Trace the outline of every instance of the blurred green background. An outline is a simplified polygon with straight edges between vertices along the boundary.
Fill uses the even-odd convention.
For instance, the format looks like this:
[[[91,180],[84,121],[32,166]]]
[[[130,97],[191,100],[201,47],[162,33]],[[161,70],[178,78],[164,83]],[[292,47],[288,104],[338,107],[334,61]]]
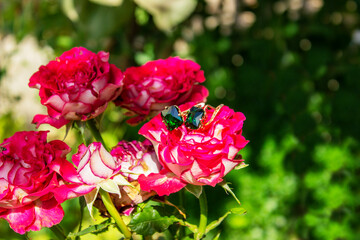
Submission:
[[[223,103],[245,114],[244,136],[251,141],[241,153],[250,167],[237,171],[233,171],[226,177],[247,211],[246,216],[231,215],[220,227],[220,239],[270,240],[279,239],[299,240],[304,239],[360,239],[360,125],[360,51],[359,1],[291,0],[270,1],[266,0],[135,0],[91,0],[33,0],[0,1],[0,141],[17,131],[35,129],[30,124],[33,115],[46,110],[39,104],[38,91],[27,88],[28,79],[40,66],[74,46],[83,46],[93,51],[110,51],[110,61],[123,70],[130,66],[141,65],[147,61],[175,55],[192,59],[201,65],[207,79],[205,83],[210,92],[208,103],[214,106]],[[111,105],[105,114],[103,130],[107,141],[114,146],[119,139],[138,140],[137,129],[123,124],[122,111]],[[217,219],[228,209],[236,206],[236,202],[219,187],[214,188],[208,187],[210,219]],[[66,214],[62,224],[69,231],[73,231],[78,217],[77,199],[64,204]],[[5,221],[0,220],[0,239],[25,239],[13,232]],[[198,213],[196,200],[189,195],[187,212],[196,221]],[[53,237],[49,231],[45,229],[37,233],[30,233],[28,237],[36,239]],[[62,139],[62,134],[49,127],[54,136]]]

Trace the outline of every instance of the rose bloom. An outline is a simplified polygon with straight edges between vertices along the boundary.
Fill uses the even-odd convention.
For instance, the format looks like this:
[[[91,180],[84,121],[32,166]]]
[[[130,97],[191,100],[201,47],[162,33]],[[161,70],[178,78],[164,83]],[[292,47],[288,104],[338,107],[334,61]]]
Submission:
[[[158,173],[162,167],[159,163],[154,149],[150,141],[146,140],[144,142],[132,141],[131,142],[125,141],[121,141],[111,150],[111,155],[116,158],[120,166],[120,174],[126,177],[131,184],[131,186],[124,186],[120,187],[121,197],[120,199],[117,194],[110,194],[111,197],[117,209],[122,213],[126,215],[130,215],[137,205],[143,202],[152,196],[156,195],[154,191],[147,192],[140,189],[140,186],[137,180],[140,174],[147,176],[151,173]],[[94,204],[98,208],[104,213],[106,210],[99,198]]]
[[[223,106],[219,110],[213,117],[214,109],[205,108],[206,116],[203,126],[198,129],[193,130],[188,128],[183,124],[179,127],[171,131],[167,130],[160,114],[153,118],[140,129],[139,133],[144,136],[152,142],[156,151],[160,164],[165,168],[158,174],[154,173],[147,176],[141,175],[138,180],[143,190],[147,191],[154,190],[160,195],[168,195],[179,190],[188,184],[199,185],[209,185],[214,186],[224,180],[222,178],[244,160],[238,159],[237,154],[248,142],[242,135],[242,129],[245,116],[240,112],[235,112],[227,106]],[[191,108],[193,104],[180,105],[180,111],[185,111]]]
[[[100,188],[110,193],[117,194],[119,198],[121,195],[119,185],[123,185],[130,184],[119,174],[119,163],[104,147],[100,142],[93,142],[87,147],[82,143],[78,148],[78,152],[72,156],[73,165],[69,162],[61,167],[61,173],[65,180],[76,186],[79,185],[90,189],[85,196],[84,195],[91,217],[92,215],[92,207],[98,195]],[[68,193],[68,189],[61,188],[57,190],[60,192],[64,191]],[[75,195],[78,189],[74,189]]]
[[[38,132],[31,131],[29,132],[17,132],[12,137],[5,139],[1,145],[0,156],[0,217],[8,221],[12,229],[18,233],[23,234],[28,231],[35,231],[39,230],[43,227],[50,227],[59,223],[64,216],[64,212],[60,204],[65,200],[72,196],[66,193],[66,185],[62,177],[58,172],[59,167],[64,163],[68,163],[64,156],[72,150],[63,142],[59,140],[47,142],[47,132],[42,131]],[[60,196],[57,190],[63,185],[65,195]]]
[[[121,174],[127,177],[130,181],[134,181],[138,179],[139,175],[143,174],[146,176],[152,173],[159,173],[162,167],[158,161],[154,148],[152,144],[148,139],[143,142],[133,141],[129,142],[123,140],[118,143],[117,146],[112,149],[111,154],[113,156],[117,159],[120,165]]]
[[[78,148],[78,152],[73,155],[72,159],[73,163],[77,166],[77,172],[82,181],[86,184],[90,185],[94,185],[98,184],[105,179],[109,179],[119,172],[119,164],[117,160],[106,150],[102,144],[98,142],[94,142],[87,147],[82,143]]]
[[[108,64],[109,54],[102,51],[96,54],[82,47],[78,47],[65,52],[54,61],[50,61],[46,66],[41,66],[38,72],[34,73],[30,79],[29,86],[40,90],[39,93],[41,99],[41,103],[47,107],[48,115],[36,115],[32,121],[38,125],[47,124],[59,128],[65,125],[71,121],[78,120],[84,121],[95,117],[102,113],[106,108],[108,102],[113,100],[118,97],[121,92],[123,83],[123,74],[114,64]]]
[[[151,61],[140,67],[129,67],[124,73],[124,88],[119,97],[115,100],[115,104],[124,108],[130,110],[129,115],[138,115],[126,122],[132,124],[136,124],[148,117],[153,117],[167,106],[172,105],[179,105],[188,102],[198,103],[206,101],[208,94],[208,90],[203,86],[198,84],[205,81],[204,73],[200,69],[200,65],[190,60],[184,60],[177,57],[170,57],[167,59],[162,59]]]
[[[144,201],[155,194],[141,191],[136,180],[140,174],[149,175],[151,172],[158,173],[161,166],[158,162],[153,148],[149,140],[144,143],[134,141],[132,142],[121,141],[110,153],[106,150],[102,144],[98,142],[93,142],[87,147],[82,143],[78,148],[78,152],[72,156],[72,160],[77,169],[75,169],[70,163],[62,167],[63,175],[66,180],[71,183],[90,187],[92,191],[85,197],[89,210],[91,210],[93,204],[101,209],[103,205],[99,201],[95,201],[98,197],[98,192],[100,188],[110,193],[116,206],[123,213],[130,214],[135,205]]]

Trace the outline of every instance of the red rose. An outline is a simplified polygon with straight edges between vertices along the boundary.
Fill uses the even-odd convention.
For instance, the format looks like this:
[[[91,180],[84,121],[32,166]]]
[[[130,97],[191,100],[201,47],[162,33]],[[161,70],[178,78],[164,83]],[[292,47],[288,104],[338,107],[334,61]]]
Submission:
[[[123,83],[123,73],[114,65],[108,63],[109,54],[102,51],[96,54],[82,47],[78,47],[65,52],[54,61],[50,61],[46,66],[41,66],[38,72],[34,73],[30,79],[29,86],[40,90],[41,103],[47,107],[48,115],[36,115],[32,121],[38,126],[46,123],[59,128],[74,120],[80,120],[84,121],[95,117],[102,113],[106,108],[108,102],[113,100],[118,97],[121,92]]]
[[[178,105],[188,102],[198,103],[206,101],[208,94],[208,90],[203,86],[198,84],[205,81],[204,73],[198,64],[190,60],[184,60],[177,57],[169,57],[171,58],[151,61],[140,67],[129,67],[124,73],[124,88],[119,97],[115,100],[115,104],[131,111],[133,115],[137,115],[137,117],[128,120],[128,123],[135,124],[145,119],[145,118],[154,116],[166,106],[175,104]]]
[[[67,196],[58,196],[57,189],[61,186],[65,186],[63,179],[57,172],[58,165],[67,162],[65,158],[66,154],[71,150],[64,142],[57,140],[46,142],[47,132],[17,132],[11,137],[7,139],[1,144],[0,157],[0,217],[8,221],[12,229],[18,233],[23,234],[28,231],[35,231],[39,230],[43,227],[50,227],[59,223],[64,216],[64,212],[60,204],[67,199]]]
[[[139,133],[149,139],[153,144],[157,154],[160,164],[165,168],[158,174],[150,174],[148,177],[141,175],[138,180],[142,189],[147,191],[154,190],[160,195],[168,195],[179,190],[187,184],[200,185],[209,185],[213,186],[222,181],[225,175],[244,160],[236,158],[237,154],[248,142],[242,135],[242,129],[245,116],[240,112],[235,112],[227,106],[223,106],[214,113],[213,109],[205,108],[206,114],[204,118],[203,125],[196,129],[192,129],[182,124],[170,131],[164,123],[160,114],[153,118],[140,129]],[[193,104],[187,104],[179,107],[182,112],[189,110]]]

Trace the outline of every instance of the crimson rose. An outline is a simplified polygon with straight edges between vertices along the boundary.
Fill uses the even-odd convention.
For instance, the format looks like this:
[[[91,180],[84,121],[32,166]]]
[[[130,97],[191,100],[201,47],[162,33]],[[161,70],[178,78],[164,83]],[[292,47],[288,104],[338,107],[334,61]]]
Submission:
[[[188,102],[198,103],[206,101],[208,94],[208,90],[203,86],[198,84],[205,81],[204,73],[200,69],[200,65],[190,60],[184,60],[177,57],[170,57],[166,59],[151,61],[140,67],[129,67],[124,73],[124,88],[119,97],[115,100],[115,104],[130,110],[132,115],[138,116],[128,120],[129,124],[136,124],[148,117],[153,117],[167,106],[175,104],[178,105]]]
[[[215,114],[213,109],[205,108],[206,116],[203,126],[198,129],[190,129],[183,124],[173,130],[169,131],[163,122],[160,114],[153,118],[140,129],[139,133],[149,139],[153,144],[157,154],[160,163],[164,168],[159,174],[153,173],[147,176],[141,175],[138,180],[142,189],[147,191],[154,190],[160,195],[168,195],[179,190],[188,184],[199,185],[209,185],[213,186],[222,181],[224,176],[244,160],[238,159],[237,154],[248,142],[242,135],[242,129],[245,116],[240,112],[235,112],[227,106],[222,106]],[[186,104],[179,107],[182,112],[190,109],[193,104]]]
[[[30,79],[29,86],[40,90],[39,94],[41,99],[41,103],[47,107],[48,115],[36,115],[32,121],[38,126],[46,123],[57,128],[59,128],[74,120],[80,120],[84,121],[95,117],[102,113],[106,108],[108,102],[114,100],[121,93],[123,82],[123,74],[114,64],[108,64],[109,54],[102,51],[96,54],[82,47],[78,47],[65,52],[54,61],[50,61],[46,66],[41,66],[38,72],[34,73]]]
[[[71,150],[63,141],[57,140],[46,142],[47,132],[31,132],[17,132],[11,137],[4,140],[0,154],[0,217],[8,221],[12,229],[18,233],[23,234],[28,231],[35,231],[39,230],[43,227],[50,227],[59,223],[64,216],[64,212],[60,204],[71,196],[59,196],[57,189],[61,186],[66,187],[63,178],[58,174],[57,170],[62,163],[67,163],[65,156]]]

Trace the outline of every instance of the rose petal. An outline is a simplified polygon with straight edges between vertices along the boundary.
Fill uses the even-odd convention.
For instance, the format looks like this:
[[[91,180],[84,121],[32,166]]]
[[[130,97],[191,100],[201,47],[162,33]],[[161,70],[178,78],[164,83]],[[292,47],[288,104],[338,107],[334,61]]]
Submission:
[[[153,190],[160,196],[166,195],[170,195],[172,193],[177,192],[187,185],[183,182],[175,175],[169,172],[166,173],[152,173],[147,176],[143,175],[139,175],[138,181],[142,190],[149,192]]]
[[[70,121],[65,119],[66,118],[61,118],[57,119],[50,117],[46,115],[36,114],[38,115],[35,115],[32,121],[33,124],[36,124],[36,128],[40,128],[38,127],[42,124],[48,124],[58,129],[67,124],[71,122]]]

